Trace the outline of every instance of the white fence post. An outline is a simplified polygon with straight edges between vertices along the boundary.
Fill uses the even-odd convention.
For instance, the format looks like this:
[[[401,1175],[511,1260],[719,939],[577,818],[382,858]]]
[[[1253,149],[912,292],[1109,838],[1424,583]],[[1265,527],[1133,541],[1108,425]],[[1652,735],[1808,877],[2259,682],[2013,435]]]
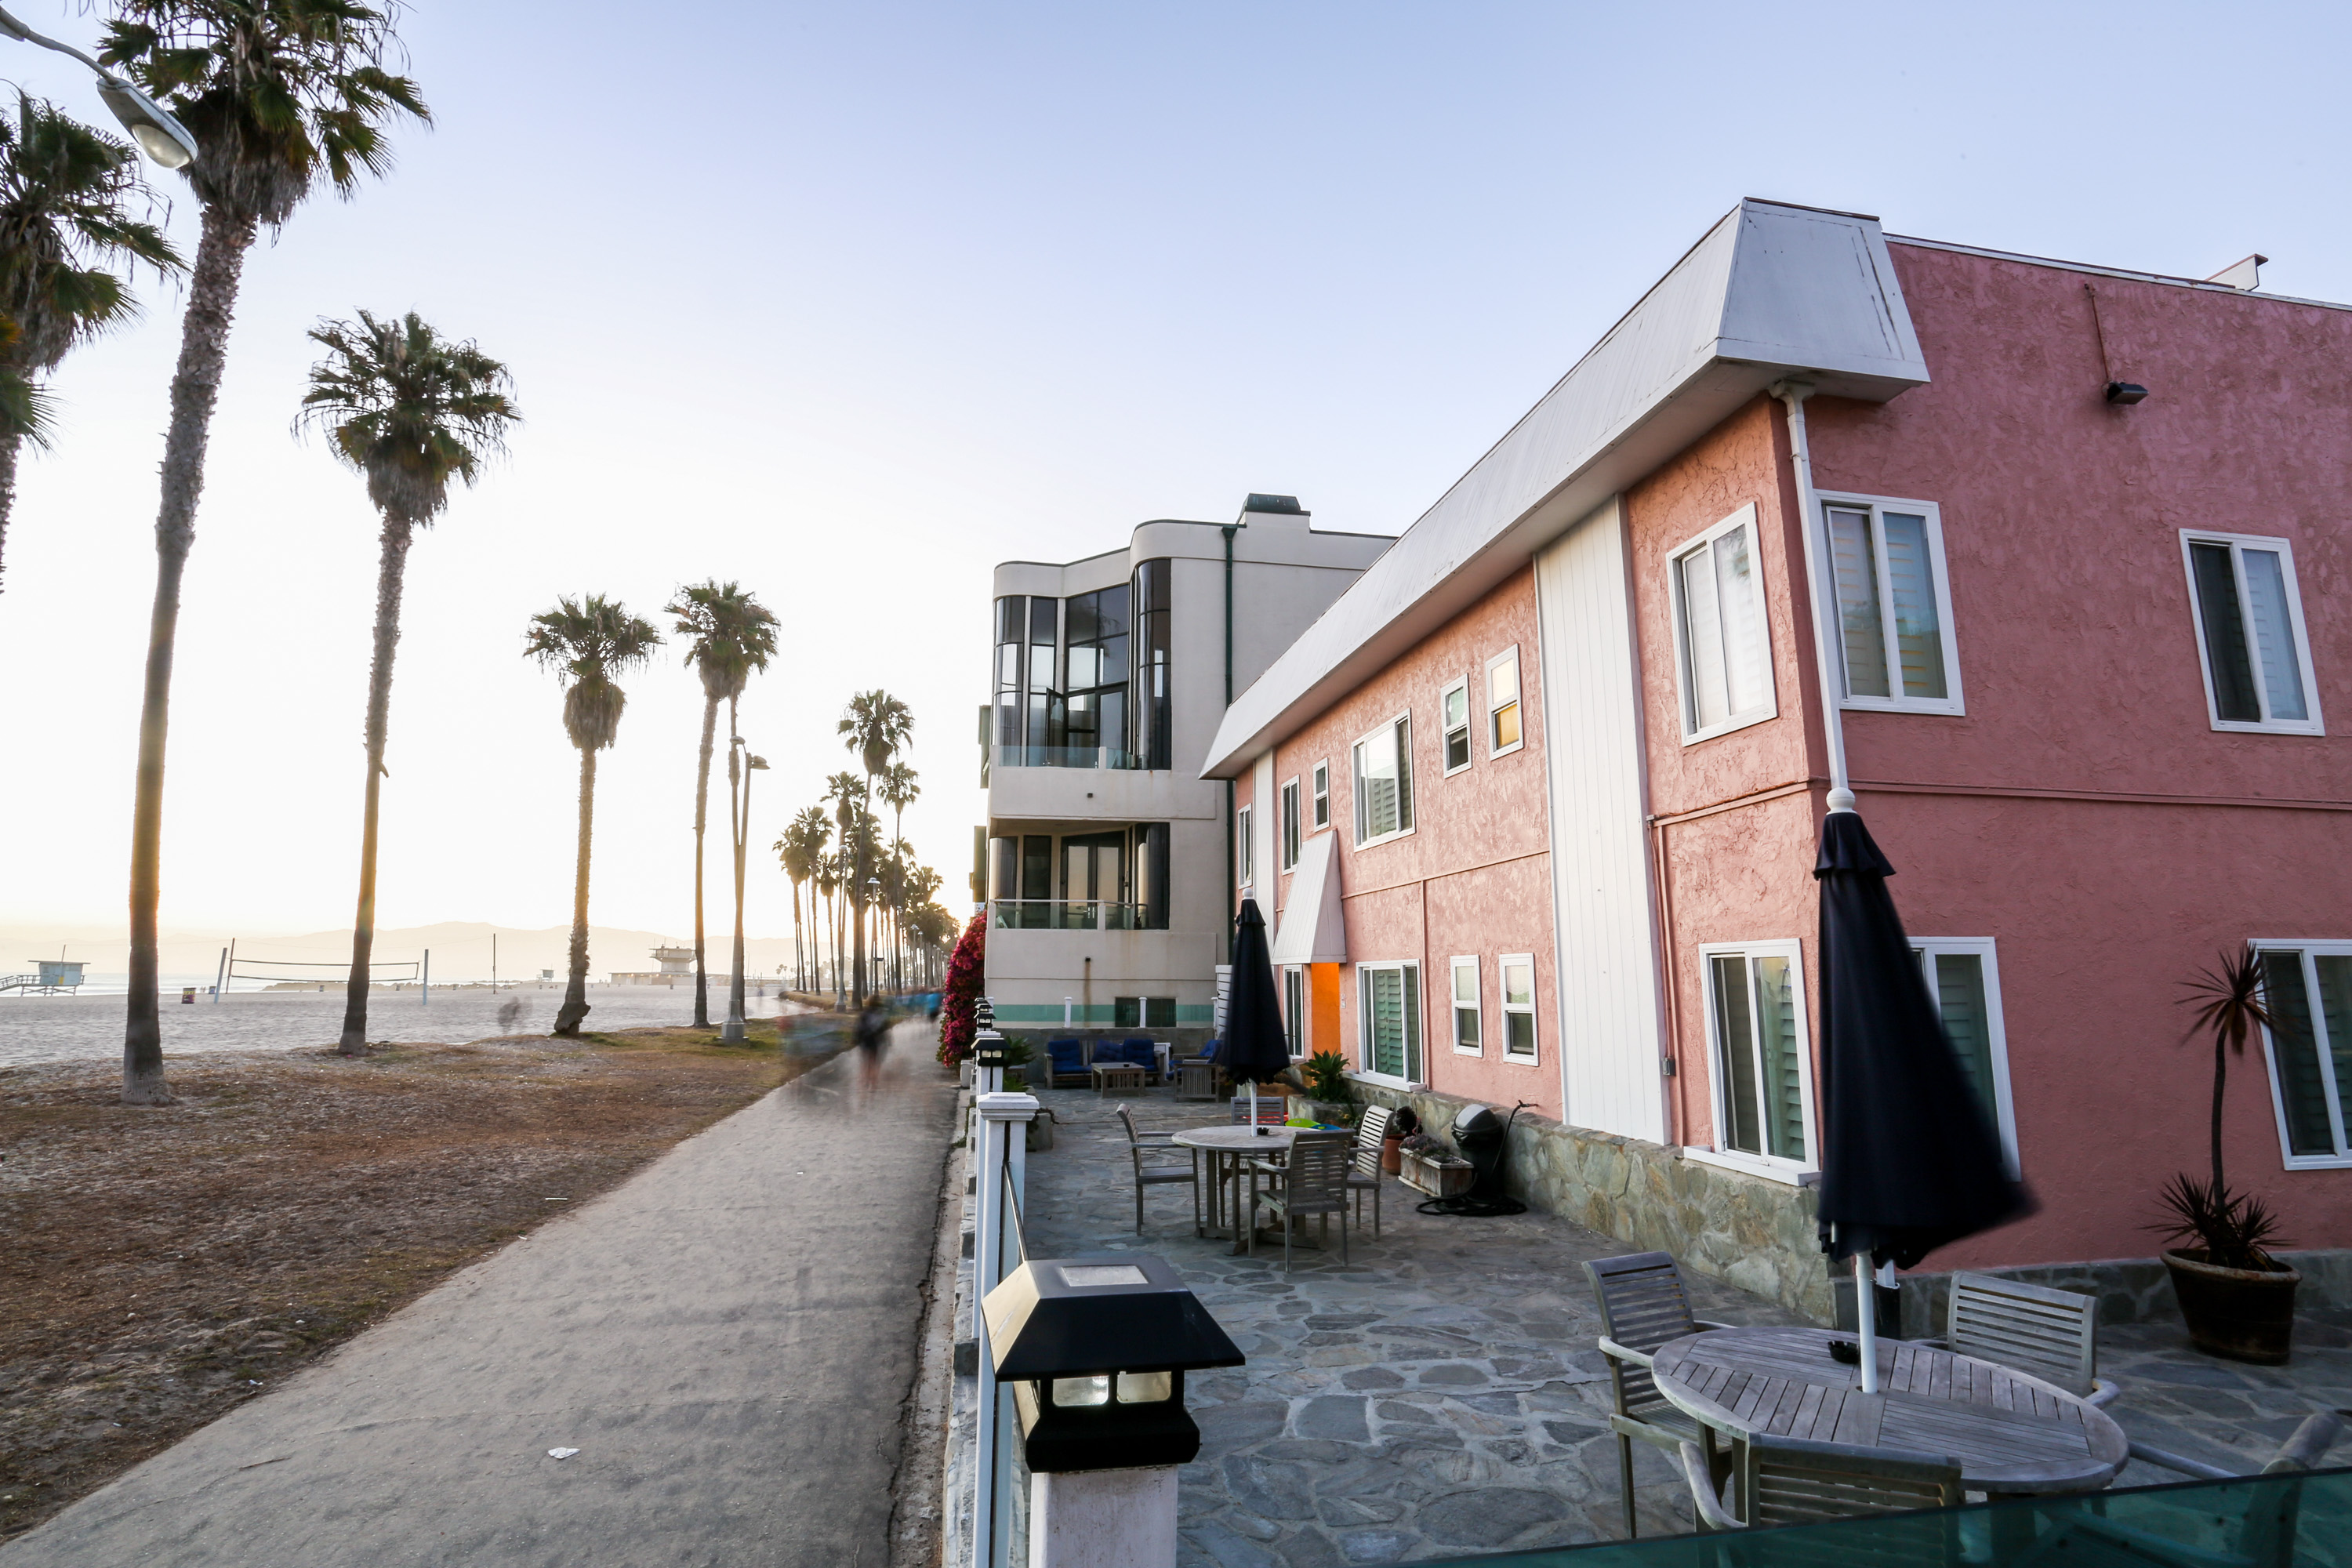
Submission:
[[[1010,1568],[1004,1560],[1010,1528],[1010,1405],[1000,1411],[992,1353],[982,1304],[988,1292],[1021,1260],[1023,1245],[1017,1211],[1022,1200],[1027,1127],[1040,1107],[1032,1094],[992,1092],[980,1093],[974,1100],[980,1134],[974,1162],[975,1216],[972,1326],[978,1358],[971,1568]]]

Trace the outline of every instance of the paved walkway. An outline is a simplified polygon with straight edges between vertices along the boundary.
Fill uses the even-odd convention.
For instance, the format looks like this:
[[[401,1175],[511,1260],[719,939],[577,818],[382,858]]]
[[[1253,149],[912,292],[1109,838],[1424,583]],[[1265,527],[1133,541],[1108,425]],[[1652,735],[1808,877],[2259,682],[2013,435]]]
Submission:
[[[1205,1439],[1199,1459],[1181,1472],[1180,1568],[1252,1568],[1402,1562],[1622,1538],[1616,1449],[1596,1312],[1579,1262],[1631,1250],[1625,1244],[1548,1215],[1474,1220],[1419,1215],[1410,1188],[1385,1185],[1381,1238],[1353,1231],[1350,1261],[1307,1250],[1286,1278],[1278,1242],[1250,1258],[1193,1236],[1186,1188],[1157,1187],[1148,1194],[1146,1234],[1136,1236],[1129,1151],[1108,1100],[1082,1089],[1041,1093],[1059,1117],[1055,1148],[1028,1159],[1029,1239],[1041,1257],[1132,1248],[1169,1258],[1250,1359],[1246,1367],[1190,1377],[1186,1392]],[[2107,1331],[2101,1371],[2126,1390],[2111,1412],[2135,1437],[2215,1463],[2255,1470],[2311,1408],[2352,1405],[2352,1334],[2336,1323],[2304,1321],[2294,1366],[2262,1370],[2196,1354],[2176,1326],[2148,1324]],[[1687,1491],[1658,1451],[1635,1446],[1643,1537],[1692,1530]],[[1780,1306],[1695,1273],[1686,1277],[1701,1317],[1738,1323],[1797,1322]],[[1176,1102],[1164,1089],[1126,1097],[1144,1129],[1171,1129],[1223,1120],[1224,1106]],[[2180,1479],[2135,1464],[2124,1485]]]
[[[855,1053],[833,1061],[688,1141],[614,1191],[482,1261],[268,1396],[241,1407],[0,1551],[5,1568],[77,1564],[155,1568],[358,1568],[374,1564],[578,1568],[597,1564],[881,1564],[934,1227],[955,1089],[930,1060],[927,1029],[901,1028],[879,1083],[865,1086]]]

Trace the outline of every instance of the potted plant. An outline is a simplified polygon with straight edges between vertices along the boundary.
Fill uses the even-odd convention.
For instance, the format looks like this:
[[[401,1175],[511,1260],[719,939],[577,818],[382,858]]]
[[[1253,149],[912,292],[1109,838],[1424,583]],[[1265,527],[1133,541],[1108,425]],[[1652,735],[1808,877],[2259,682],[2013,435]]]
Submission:
[[[1345,1125],[1354,1122],[1357,1113],[1352,1092],[1346,1077],[1344,1059],[1339,1053],[1328,1051],[1312,1054],[1304,1065],[1305,1098],[1308,1111],[1318,1122]]]
[[[2289,1361],[2297,1271],[2273,1258],[2267,1248],[2279,1243],[2276,1218],[2258,1197],[2231,1191],[2223,1178],[2222,1113],[2229,1056],[2243,1055],[2247,1040],[2257,1028],[2277,1026],[2263,1000],[2259,957],[2250,946],[2189,983],[2188,1004],[2197,1008],[2190,1033],[2210,1029],[2214,1044],[2214,1070],[2210,1124],[2210,1182],[2177,1173],[2160,1197],[2166,1217],[2149,1227],[2171,1241],[2194,1244],[2170,1247],[2163,1254],[2193,1345],[2210,1355],[2276,1365]]]
[[[1025,1089],[1025,1068],[1034,1058],[1034,1047],[1026,1038],[1013,1037],[1006,1040],[1004,1047],[1005,1065],[1003,1068],[1003,1088],[1007,1093]]]

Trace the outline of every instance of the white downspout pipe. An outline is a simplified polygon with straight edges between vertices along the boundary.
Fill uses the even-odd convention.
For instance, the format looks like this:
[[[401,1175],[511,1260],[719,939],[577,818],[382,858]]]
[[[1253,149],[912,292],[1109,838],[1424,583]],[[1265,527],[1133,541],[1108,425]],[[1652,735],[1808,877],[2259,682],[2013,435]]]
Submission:
[[[1814,390],[1807,382],[1780,382],[1769,390],[1786,406],[1800,513],[1813,643],[1831,783],[1825,805],[1831,813],[1853,811],[1856,801],[1849,782],[1842,718],[1843,673],[1841,664],[1833,658],[1830,637],[1832,574],[1823,557],[1823,524],[1814,490],[1803,402]],[[1853,1260],[1861,1392],[1878,1393],[1875,1281],[1878,1276],[1892,1276],[1892,1265],[1874,1273],[1867,1255],[1856,1252]]]
[[[1853,810],[1855,799],[1849,784],[1842,717],[1843,674],[1830,642],[1830,607],[1833,601],[1833,577],[1824,559],[1822,520],[1814,490],[1803,402],[1815,390],[1809,382],[1785,381],[1774,384],[1769,393],[1786,405],[1801,529],[1805,574],[1811,607],[1811,629],[1831,783],[1826,805],[1831,812]]]

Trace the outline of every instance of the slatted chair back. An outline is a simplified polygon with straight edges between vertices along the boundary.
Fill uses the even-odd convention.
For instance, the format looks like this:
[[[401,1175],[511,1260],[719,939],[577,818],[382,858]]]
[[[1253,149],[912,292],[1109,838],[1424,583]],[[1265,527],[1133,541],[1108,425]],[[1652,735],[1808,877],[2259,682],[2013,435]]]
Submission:
[[[1294,1137],[1283,1170],[1283,1194],[1286,1208],[1293,1215],[1343,1212],[1347,1199],[1346,1180],[1349,1167],[1351,1136],[1344,1131],[1320,1132],[1301,1131]]]
[[[1601,1319],[1603,1336],[1645,1355],[1670,1341],[1698,1331],[1675,1259],[1666,1252],[1649,1252],[1587,1261],[1582,1266],[1592,1286]],[[1623,1363],[1612,1357],[1609,1363],[1618,1393],[1620,1414],[1633,1415],[1665,1403],[1645,1368]]]
[[[1286,1124],[1288,1117],[1286,1099],[1279,1096],[1271,1097],[1261,1095],[1257,1101],[1257,1125],[1280,1126]],[[1246,1094],[1237,1094],[1231,1102],[1231,1121],[1234,1125],[1246,1125],[1250,1123],[1250,1100]]]
[[[1960,1465],[1945,1456],[1790,1438],[1759,1433],[1749,1436],[1738,1468],[1738,1517],[1749,1528],[1805,1524],[1848,1517],[1957,1507],[1963,1500]]]
[[[1957,1272],[1950,1279],[1945,1339],[1950,1351],[2023,1372],[2084,1397],[2093,1393],[2096,1358],[2096,1300],[2091,1297],[1986,1275]]]
[[[1392,1108],[1374,1105],[1362,1110],[1356,1129],[1353,1156],[1354,1168],[1358,1173],[1376,1178],[1382,1173],[1382,1145],[1394,1113]]]
[[[1131,1112],[1124,1102],[1115,1106],[1115,1113],[1122,1125],[1131,1147],[1141,1147],[1141,1141],[1138,1135]]]

